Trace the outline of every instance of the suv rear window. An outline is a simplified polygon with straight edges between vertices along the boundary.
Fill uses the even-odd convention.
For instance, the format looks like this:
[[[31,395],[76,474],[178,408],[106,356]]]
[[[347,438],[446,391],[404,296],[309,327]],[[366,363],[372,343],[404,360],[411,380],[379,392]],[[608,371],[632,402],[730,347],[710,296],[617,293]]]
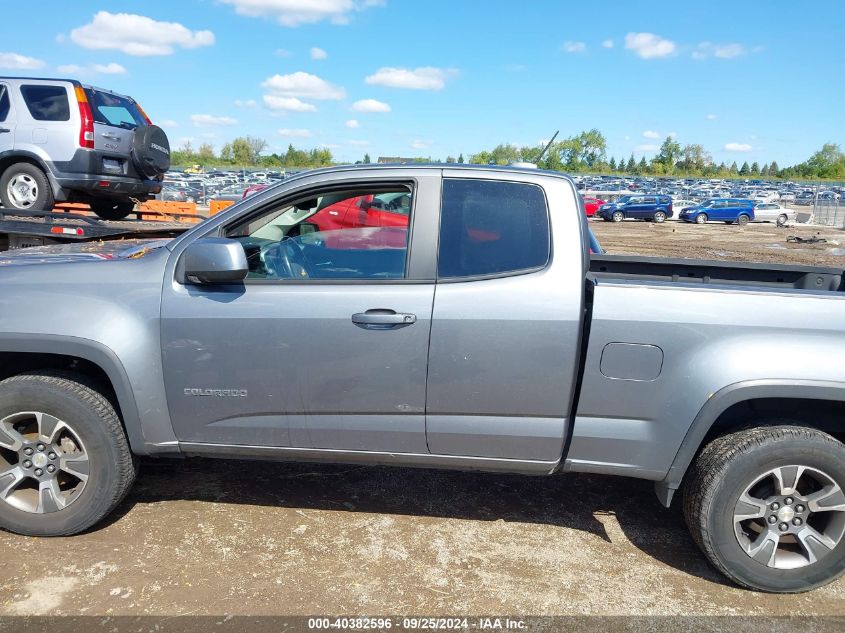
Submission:
[[[146,121],[135,102],[125,97],[88,88],[86,92],[95,122],[116,127],[133,128],[146,125]]]
[[[448,179],[443,182],[442,207],[438,261],[438,278],[457,278],[500,274],[527,270],[545,266],[549,259],[550,249],[549,218],[544,192],[538,185],[484,180],[460,179]]]
[[[40,121],[68,121],[70,117],[69,103],[66,87],[59,85],[23,85],[20,89],[27,107],[33,119]]]

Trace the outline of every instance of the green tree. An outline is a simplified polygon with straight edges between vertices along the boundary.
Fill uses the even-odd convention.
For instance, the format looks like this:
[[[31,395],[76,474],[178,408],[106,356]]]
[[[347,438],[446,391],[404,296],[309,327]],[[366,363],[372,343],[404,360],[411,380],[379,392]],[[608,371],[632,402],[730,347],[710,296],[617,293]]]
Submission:
[[[464,158],[462,153],[460,153],[458,158],[457,161],[459,164],[463,164],[464,162]]]
[[[712,158],[708,152],[699,144],[686,144],[681,151],[681,159],[677,164],[679,168],[688,173],[695,172],[703,172],[712,165]]]
[[[780,169],[776,161],[772,161],[772,162],[769,167],[769,173],[770,175],[775,177],[779,176]]]
[[[751,164],[750,170],[752,175],[760,175],[760,169],[759,164],[755,161]]]
[[[642,174],[646,174],[648,171],[648,164],[644,156],[643,156],[637,166],[637,173]]]
[[[750,171],[750,169],[749,164],[745,160],[738,172],[740,176],[744,176],[749,175]]]
[[[213,147],[208,143],[203,143],[199,148],[197,152],[197,158],[201,163],[206,164],[213,162],[216,157],[214,151]]]
[[[617,167],[616,159],[612,156],[610,159],[609,165],[609,169],[612,171],[616,171]]]
[[[732,174],[738,174],[738,170],[737,163],[734,161],[731,165],[729,171]]]
[[[654,158],[652,162],[660,173],[672,173],[677,162],[681,159],[682,151],[680,144],[672,137],[668,135],[662,144],[658,153]]]
[[[625,170],[628,173],[633,173],[636,167],[636,164],[633,153],[632,153],[629,158],[627,162],[627,164]]]
[[[770,173],[769,168],[769,164],[767,163],[765,164],[764,164],[760,171],[761,176],[769,176]]]
[[[363,160],[363,161],[365,164],[369,164],[372,162],[369,153],[365,153]]]

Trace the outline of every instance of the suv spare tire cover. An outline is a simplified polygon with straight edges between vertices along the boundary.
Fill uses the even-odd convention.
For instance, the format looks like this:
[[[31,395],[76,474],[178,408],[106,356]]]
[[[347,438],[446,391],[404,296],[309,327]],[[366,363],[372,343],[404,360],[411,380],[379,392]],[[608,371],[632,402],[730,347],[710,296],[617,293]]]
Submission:
[[[135,129],[131,152],[133,164],[141,175],[151,179],[163,175],[171,166],[169,141],[163,129],[154,125],[148,126],[140,126]]]

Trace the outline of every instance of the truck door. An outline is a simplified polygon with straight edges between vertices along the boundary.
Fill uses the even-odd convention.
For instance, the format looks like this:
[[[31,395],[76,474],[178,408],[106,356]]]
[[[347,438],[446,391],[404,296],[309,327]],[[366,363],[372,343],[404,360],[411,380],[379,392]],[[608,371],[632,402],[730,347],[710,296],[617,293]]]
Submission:
[[[221,225],[220,234],[242,242],[248,257],[251,272],[243,284],[221,287],[166,283],[162,303],[163,360],[168,401],[177,438],[187,443],[426,453],[424,410],[427,360],[434,287],[432,264],[426,274],[412,254],[409,228],[340,227],[325,231],[307,221],[326,207],[364,195],[385,192],[407,192],[413,201],[413,214],[436,218],[440,185],[439,171],[423,170],[391,179],[384,170],[369,179],[359,175],[338,185],[315,177],[305,193],[307,182]],[[420,261],[425,260],[427,249],[420,249]]]
[[[568,426],[578,364],[584,288],[585,254],[575,190],[567,180],[546,178],[532,183],[530,175],[519,174],[522,183],[472,171],[453,171],[467,176],[443,179],[438,265],[428,373],[426,432],[430,452],[437,454],[528,460],[554,464],[561,456]],[[548,210],[554,210],[551,224]]]
[[[13,149],[14,145],[14,136],[16,124],[10,92],[8,84],[0,82],[0,155]]]

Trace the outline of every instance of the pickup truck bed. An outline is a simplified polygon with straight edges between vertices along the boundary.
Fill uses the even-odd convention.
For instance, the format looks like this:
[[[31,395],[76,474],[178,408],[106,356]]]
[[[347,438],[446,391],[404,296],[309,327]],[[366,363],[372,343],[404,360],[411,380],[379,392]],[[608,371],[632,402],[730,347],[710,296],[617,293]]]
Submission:
[[[822,291],[845,292],[845,283],[843,279],[843,270],[831,268],[702,260],[611,255],[591,255],[590,274],[595,280],[622,279],[656,282],[694,283],[735,286],[752,286],[758,288],[785,288]]]

